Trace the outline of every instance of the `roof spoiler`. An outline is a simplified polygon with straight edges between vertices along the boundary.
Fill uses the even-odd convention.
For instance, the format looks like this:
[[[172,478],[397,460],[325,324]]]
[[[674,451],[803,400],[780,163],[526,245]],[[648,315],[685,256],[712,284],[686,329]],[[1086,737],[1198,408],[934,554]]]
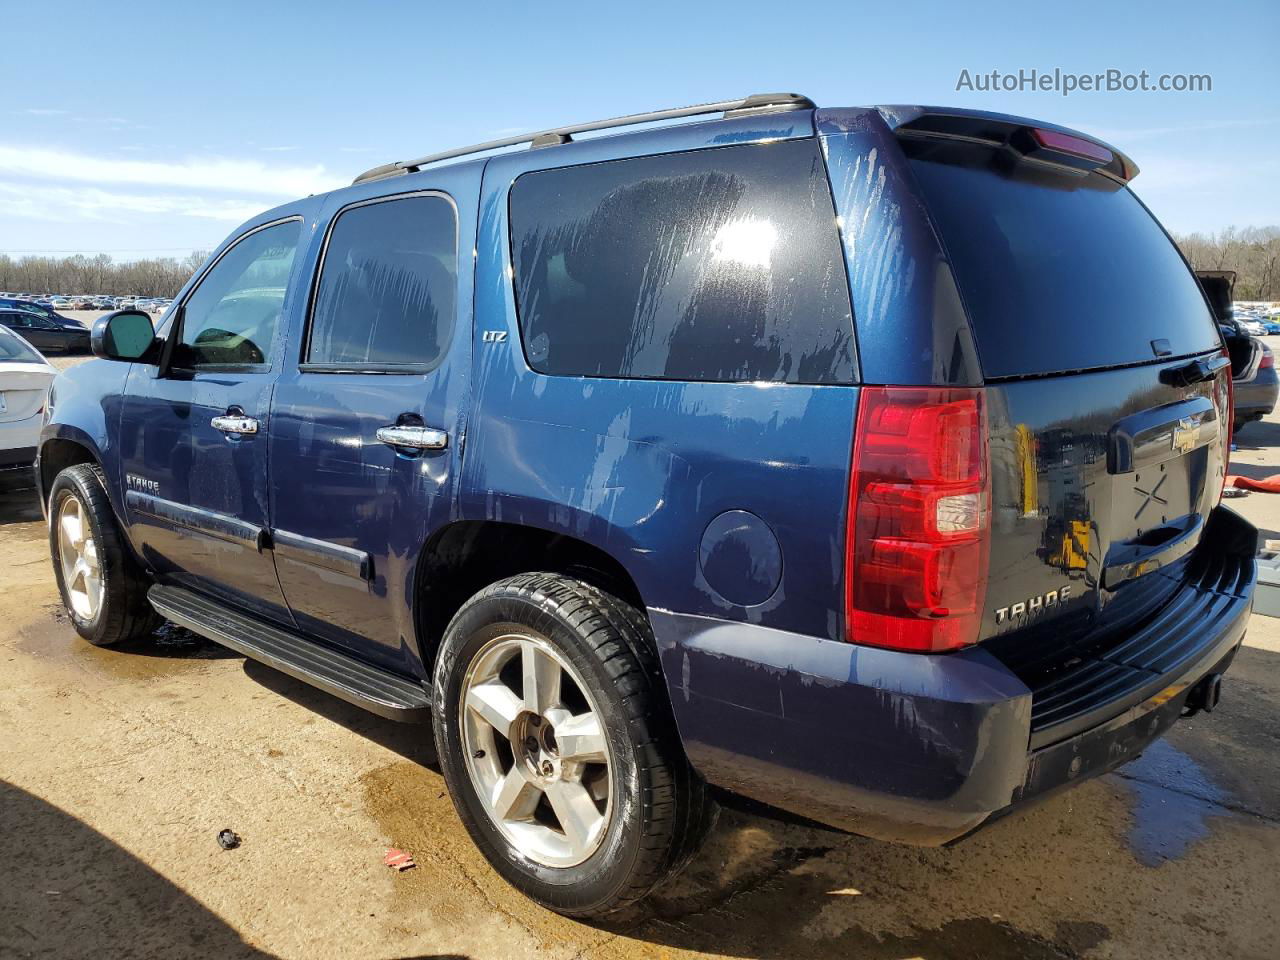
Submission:
[[[1009,150],[1020,158],[1068,169],[1081,173],[1097,172],[1123,183],[1128,183],[1140,172],[1137,164],[1129,157],[1107,143],[1074,130],[1025,118],[985,112],[921,106],[879,107],[880,113],[897,137],[966,141]]]

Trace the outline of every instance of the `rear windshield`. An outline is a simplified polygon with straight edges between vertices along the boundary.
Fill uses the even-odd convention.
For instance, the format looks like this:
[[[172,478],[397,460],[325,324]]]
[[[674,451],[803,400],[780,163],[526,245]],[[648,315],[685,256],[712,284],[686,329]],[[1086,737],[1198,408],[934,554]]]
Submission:
[[[43,364],[43,358],[23,341],[4,330],[0,328],[0,362],[25,362]]]
[[[1197,282],[1168,236],[1128,189],[1099,174],[1075,176],[1009,162],[1006,156],[982,147],[909,141],[903,144],[949,256],[973,326],[985,377],[992,378],[1050,373],[1151,361],[1160,356],[1182,356],[1220,348],[1215,326]]]

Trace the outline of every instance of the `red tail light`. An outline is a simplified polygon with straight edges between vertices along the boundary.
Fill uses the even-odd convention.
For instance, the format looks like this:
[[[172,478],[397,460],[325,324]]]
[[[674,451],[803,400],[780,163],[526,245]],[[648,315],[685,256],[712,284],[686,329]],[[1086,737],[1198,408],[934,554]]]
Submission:
[[[1232,370],[1228,364],[1221,373],[1215,392],[1215,402],[1220,404],[1219,422],[1223,425],[1221,441],[1223,468],[1223,478],[1219,499],[1221,503],[1222,493],[1225,489],[1226,479],[1229,473],[1231,445],[1234,428],[1234,390]],[[1229,359],[1229,353],[1224,349],[1222,355]]]
[[[1259,364],[1259,369],[1265,369],[1273,367],[1275,360],[1274,355],[1270,350],[1264,346],[1264,352]]]
[[[977,640],[986,588],[990,532],[987,433],[982,389],[864,387],[860,393],[846,534],[846,638],[852,642],[918,652],[937,652],[960,648]]]

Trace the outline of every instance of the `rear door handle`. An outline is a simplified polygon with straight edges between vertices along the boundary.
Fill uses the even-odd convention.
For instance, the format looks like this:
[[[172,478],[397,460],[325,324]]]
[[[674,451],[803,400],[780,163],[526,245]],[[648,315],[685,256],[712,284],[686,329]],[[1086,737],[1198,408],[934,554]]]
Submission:
[[[424,426],[402,425],[380,427],[376,432],[377,439],[385,444],[394,447],[427,450],[441,450],[448,447],[448,435],[445,431]]]
[[[245,414],[230,413],[213,417],[210,424],[216,429],[227,434],[244,435],[257,434],[259,427],[259,421]]]

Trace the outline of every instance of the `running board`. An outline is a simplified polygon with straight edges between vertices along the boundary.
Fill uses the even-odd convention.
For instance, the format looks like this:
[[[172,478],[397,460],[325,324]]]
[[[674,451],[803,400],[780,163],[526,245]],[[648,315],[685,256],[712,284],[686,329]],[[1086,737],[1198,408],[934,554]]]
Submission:
[[[148,592],[148,600],[160,615],[198,634],[348,702],[390,719],[413,723],[429,722],[431,707],[428,689],[422,684],[368,664],[295,633],[232,610],[218,602],[182,588],[154,585]]]

